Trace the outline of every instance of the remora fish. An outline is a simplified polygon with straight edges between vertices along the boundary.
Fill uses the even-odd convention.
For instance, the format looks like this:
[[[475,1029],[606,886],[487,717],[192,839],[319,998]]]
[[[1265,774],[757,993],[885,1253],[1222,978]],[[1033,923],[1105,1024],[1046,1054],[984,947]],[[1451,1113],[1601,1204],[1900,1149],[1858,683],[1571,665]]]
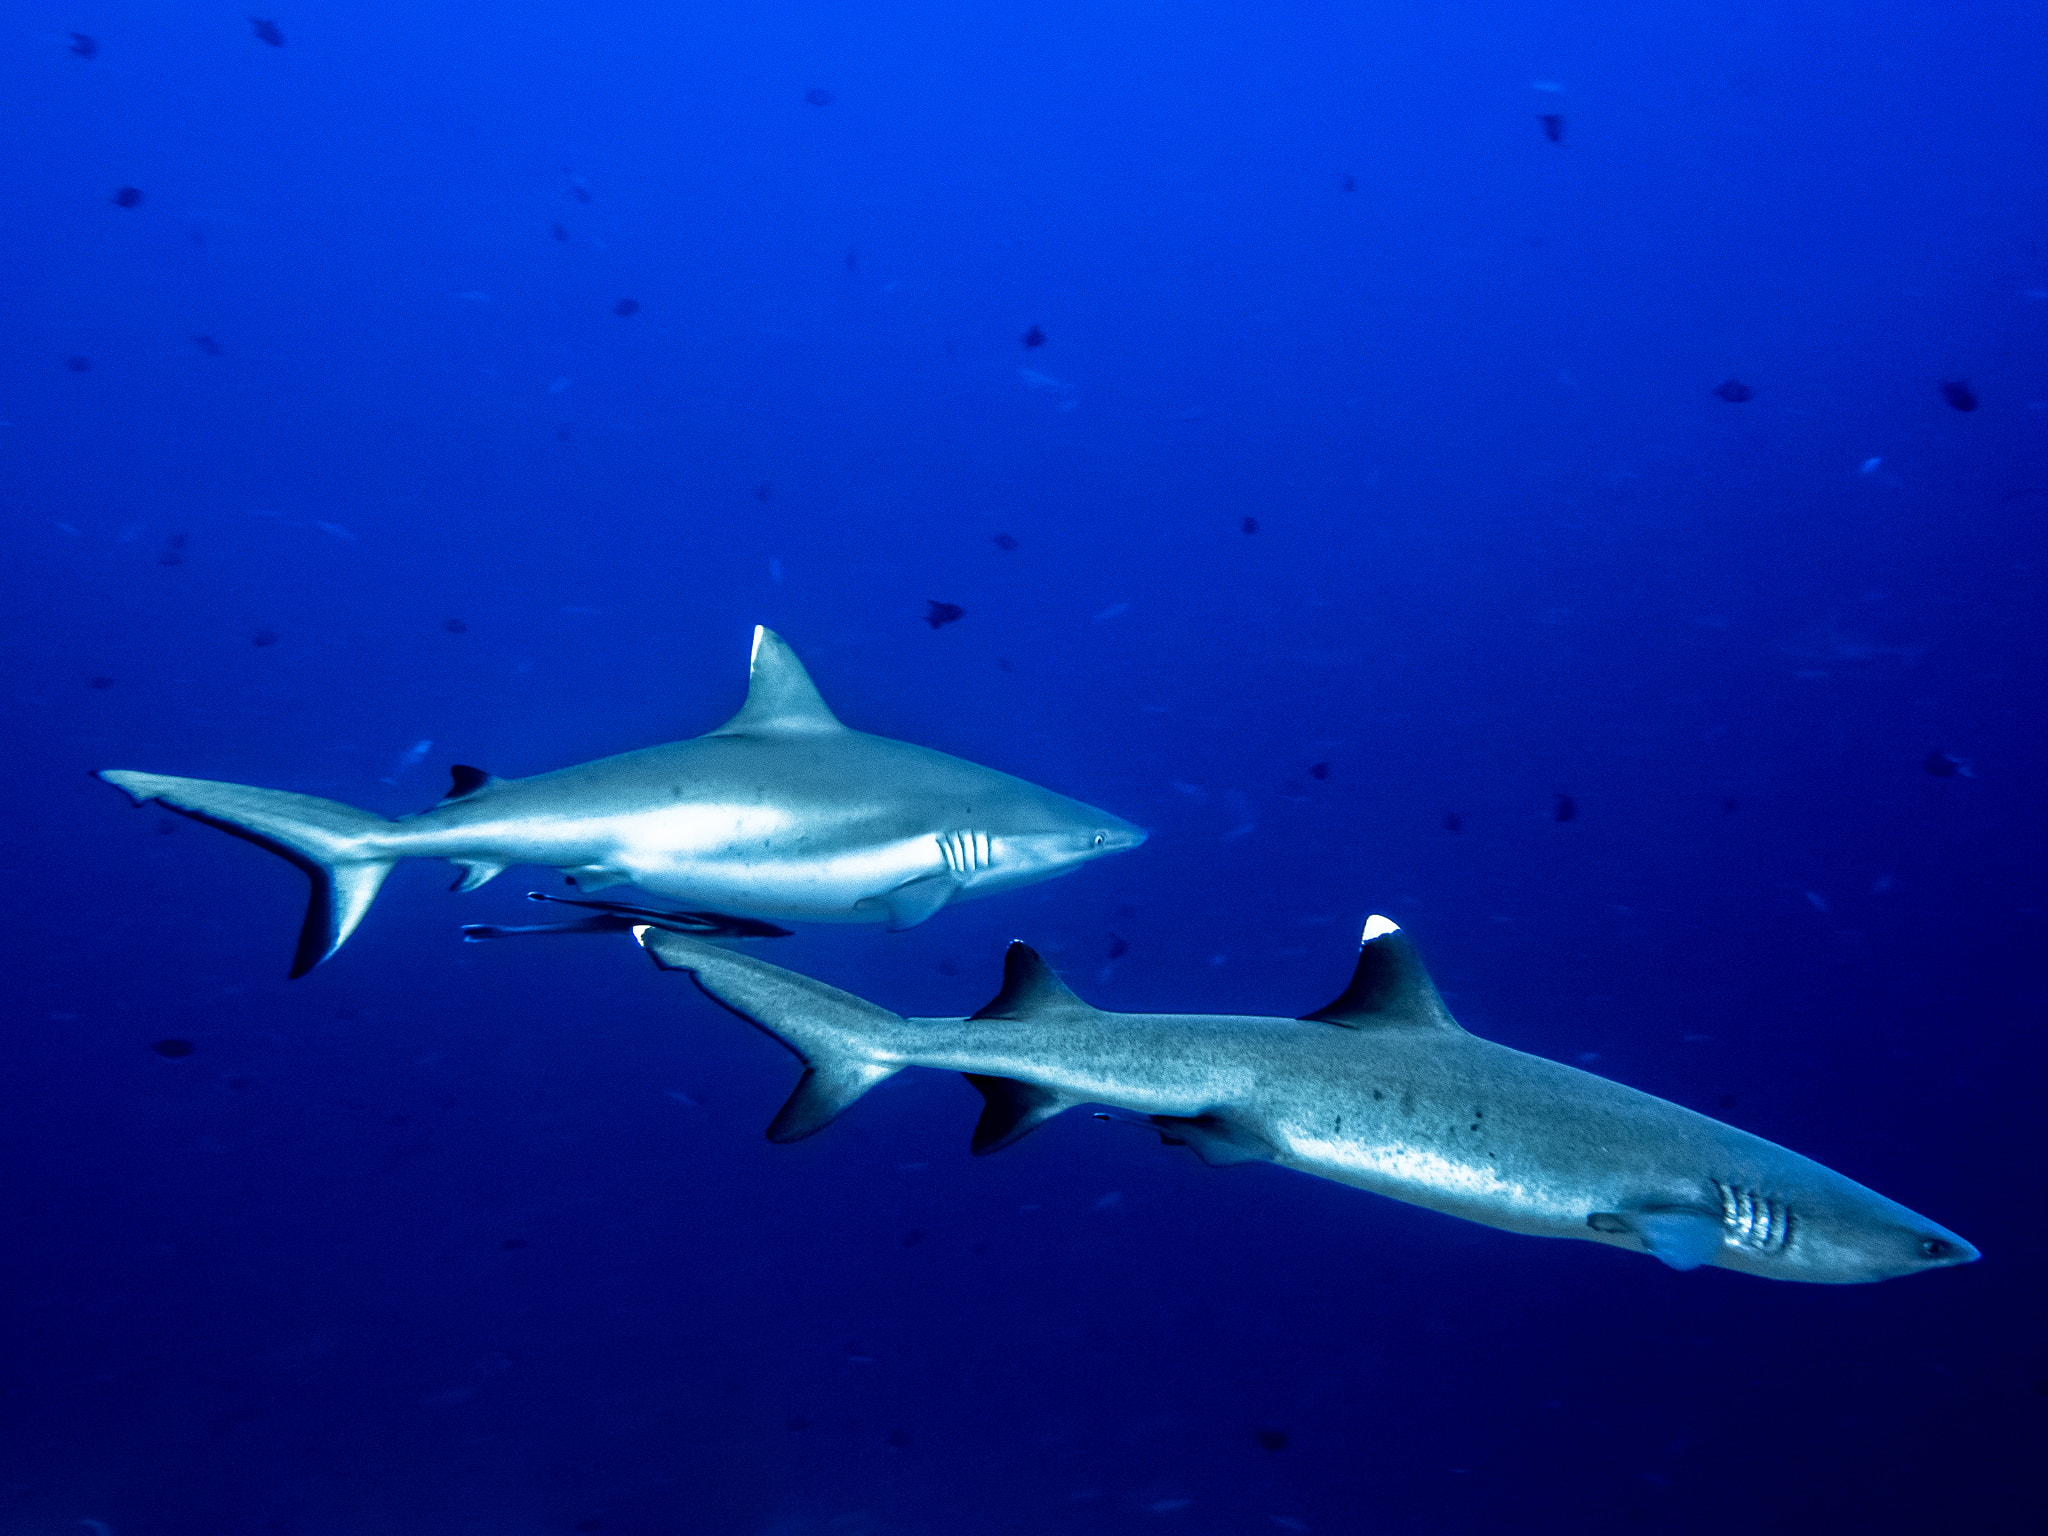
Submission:
[[[1653,1254],[1677,1270],[1709,1264],[1769,1278],[1824,1283],[1864,1283],[1974,1261],[1979,1252],[1955,1234],[1817,1163],[1760,1138],[1618,1083],[1471,1036],[1449,1014],[1422,964],[1392,921],[1376,916],[1367,923],[1352,983],[1334,1003],[1301,1018],[1103,1013],[1080,1001],[1026,944],[1009,947],[1000,994],[969,1019],[906,1019],[813,980],[684,936],[642,928],[638,936],[661,968],[686,970],[711,999],[778,1039],[806,1064],[799,1086],[767,1131],[771,1141],[792,1142],[820,1130],[870,1087],[910,1065],[962,1071],[987,1101],[971,1144],[977,1155],[1005,1148],[1067,1107],[1098,1102],[1142,1114],[1167,1144],[1186,1145],[1213,1167],[1264,1160],[1512,1232],[1589,1240]]]
[[[98,773],[140,805],[151,800],[271,850],[306,871],[314,888],[290,975],[301,976],[332,954],[357,926],[391,868],[404,857],[444,858],[464,868],[453,889],[473,891],[514,863],[554,866],[585,892],[623,884],[746,917],[916,925],[953,900],[1045,880],[1094,858],[1139,845],[1147,834],[1115,816],[1002,773],[936,751],[851,730],[829,712],[795,654],[772,631],[755,628],[747,702],[730,721],[707,735],[527,778],[502,780],[470,766],[455,767],[450,794],[426,813],[393,821],[328,800],[288,792],[124,770]]]

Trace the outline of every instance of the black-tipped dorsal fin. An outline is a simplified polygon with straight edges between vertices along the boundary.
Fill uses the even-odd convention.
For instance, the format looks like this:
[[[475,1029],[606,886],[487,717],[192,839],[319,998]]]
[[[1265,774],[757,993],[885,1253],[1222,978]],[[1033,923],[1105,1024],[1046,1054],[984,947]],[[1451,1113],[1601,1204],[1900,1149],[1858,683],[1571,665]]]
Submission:
[[[1325,1007],[1302,1017],[1304,1021],[1323,1022],[1348,1028],[1417,1027],[1464,1033],[1445,1007],[1420,958],[1391,920],[1374,914],[1364,928],[1359,956],[1351,982],[1342,995]]]
[[[1003,985],[997,996],[971,1017],[978,1020],[995,1019],[1023,1021],[1056,1013],[1093,1012],[1088,1005],[1072,993],[1030,945],[1015,940],[1006,952]]]
[[[451,787],[440,803],[446,804],[466,798],[481,789],[498,781],[487,771],[474,766],[458,764],[450,768]]]
[[[714,736],[812,733],[845,729],[825,704],[797,656],[780,637],[763,626],[755,626],[748,695],[743,708],[715,732]]]

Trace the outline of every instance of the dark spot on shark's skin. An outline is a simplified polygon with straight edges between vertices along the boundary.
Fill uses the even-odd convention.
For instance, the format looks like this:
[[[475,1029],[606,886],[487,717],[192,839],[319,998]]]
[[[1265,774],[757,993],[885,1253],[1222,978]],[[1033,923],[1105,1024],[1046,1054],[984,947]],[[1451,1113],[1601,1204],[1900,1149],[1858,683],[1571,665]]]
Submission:
[[[1942,398],[1954,409],[1961,412],[1972,412],[1978,408],[1978,398],[1965,380],[1944,380],[1939,387]]]
[[[1289,1436],[1285,1431],[1267,1426],[1255,1432],[1254,1438],[1259,1446],[1269,1452],[1277,1452],[1286,1448],[1289,1443]]]
[[[1018,540],[1008,533],[997,533],[993,538],[992,542],[1000,549],[1007,551],[1015,551],[1019,546]]]
[[[626,318],[638,313],[642,307],[639,301],[631,298],[621,298],[613,307],[613,313],[622,318]]]
[[[72,31],[69,35],[72,40],[68,48],[69,52],[82,59],[89,60],[95,58],[99,51],[99,45],[96,39],[90,35]]]
[[[1572,796],[1560,792],[1555,794],[1555,802],[1552,814],[1554,820],[1560,823],[1570,822],[1575,819],[1577,812],[1576,802]]]
[[[115,206],[123,208],[133,208],[140,205],[144,199],[144,194],[140,189],[132,186],[122,186],[112,196],[110,200]]]
[[[1403,1115],[1413,1115],[1415,1108],[1415,1098],[1412,1090],[1403,1093],[1400,1102],[1400,1110]]]
[[[1710,391],[1713,395],[1729,403],[1744,403],[1753,398],[1753,391],[1750,387],[1738,380],[1731,378]]]
[[[1383,1101],[1385,1097],[1385,1092],[1377,1088],[1372,1091],[1372,1096],[1375,1101]]]
[[[179,1059],[191,1056],[195,1052],[196,1048],[192,1041],[180,1038],[167,1038],[152,1042],[150,1048],[161,1056],[170,1059]]]
[[[928,611],[924,621],[935,631],[947,625],[957,622],[965,616],[964,607],[951,603],[928,599]]]
[[[285,44],[285,39],[275,20],[250,17],[249,19],[255,37],[267,45],[282,48]]]
[[[1047,338],[1042,330],[1038,325],[1034,324],[1022,335],[1022,345],[1028,349],[1036,348],[1045,344]]]
[[[1537,120],[1547,141],[1553,144],[1562,144],[1565,132],[1565,119],[1559,114],[1538,114]]]

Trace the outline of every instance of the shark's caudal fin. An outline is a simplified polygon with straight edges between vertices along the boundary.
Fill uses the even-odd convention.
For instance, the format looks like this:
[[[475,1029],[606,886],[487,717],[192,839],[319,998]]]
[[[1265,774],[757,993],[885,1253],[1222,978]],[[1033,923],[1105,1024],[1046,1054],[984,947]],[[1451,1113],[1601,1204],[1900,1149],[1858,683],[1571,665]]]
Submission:
[[[384,818],[313,796],[226,783],[110,769],[94,776],[127,792],[137,806],[153,800],[170,809],[268,849],[295,864],[310,877],[312,893],[290,975],[301,977],[337,950],[362,918],[397,858],[379,846],[382,831],[392,825]]]
[[[687,971],[707,997],[781,1042],[802,1060],[806,1069],[798,1087],[768,1128],[768,1139],[780,1143],[798,1141],[822,1129],[873,1086],[902,1069],[887,1053],[905,1023],[898,1015],[812,979],[684,935],[642,925],[635,934],[660,969]]]
[[[755,627],[747,700],[741,710],[711,736],[812,734],[845,729],[827,707],[798,658],[782,639],[764,626]]]
[[[1323,1008],[1302,1016],[1304,1022],[1322,1022],[1358,1030],[1386,1027],[1428,1028],[1464,1034],[1446,1008],[1418,955],[1390,919],[1374,914],[1365,925],[1353,978],[1344,993]]]

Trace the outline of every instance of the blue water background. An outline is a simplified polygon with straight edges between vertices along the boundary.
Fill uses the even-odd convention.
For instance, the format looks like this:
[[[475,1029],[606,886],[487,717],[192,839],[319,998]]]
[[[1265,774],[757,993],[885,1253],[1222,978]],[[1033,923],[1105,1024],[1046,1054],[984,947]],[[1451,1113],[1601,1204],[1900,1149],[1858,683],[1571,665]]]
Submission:
[[[2039,1502],[2048,1359],[2040,1302],[2048,426],[2047,21],[2027,4],[746,4],[294,5],[270,47],[237,9],[99,1],[15,7],[0,42],[8,155],[0,173],[0,505],[7,541],[8,922],[0,1528],[13,1534],[644,1533],[1551,1532],[1998,1528]],[[395,816],[432,803],[458,761],[517,776],[712,729],[741,701],[750,625],[784,633],[845,721],[1017,773],[1151,827],[1146,848],[899,933],[814,927],[760,952],[906,1012],[970,1012],[995,991],[1003,942],[1025,936],[1104,1007],[1299,1014],[1338,992],[1367,912],[1406,924],[1469,1028],[1693,1106],[1817,1157],[1971,1238],[1984,1263],[1868,1288],[1801,1287],[1492,1231],[1267,1167],[1214,1171],[1137,1133],[1071,1114],[994,1159],[968,1157],[977,1097],[959,1078],[908,1073],[796,1148],[761,1138],[796,1064],[618,940],[459,945],[459,922],[531,920],[526,869],[456,899],[443,866],[405,864],[337,959],[287,984],[304,880],[280,860],[88,780],[117,766],[294,788]]]

